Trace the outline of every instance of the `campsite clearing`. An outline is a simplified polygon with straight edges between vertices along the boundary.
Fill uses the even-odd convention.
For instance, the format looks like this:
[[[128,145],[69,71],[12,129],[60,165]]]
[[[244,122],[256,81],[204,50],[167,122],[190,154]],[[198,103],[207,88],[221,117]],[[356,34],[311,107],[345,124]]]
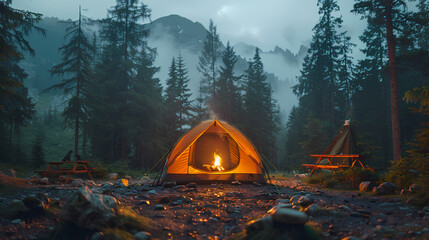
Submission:
[[[109,193],[121,201],[124,205],[129,206],[142,215],[150,218],[156,222],[157,227],[170,234],[173,239],[225,239],[235,233],[244,229],[247,222],[266,213],[269,209],[279,203],[286,202],[295,195],[306,195],[319,207],[320,211],[310,215],[309,221],[321,231],[322,239],[341,239],[348,236],[354,236],[364,239],[424,239],[429,236],[429,213],[411,205],[404,203],[398,198],[394,196],[381,197],[370,195],[361,195],[359,192],[321,189],[317,187],[303,183],[300,179],[290,178],[273,180],[276,185],[243,184],[239,185],[227,184],[197,185],[190,186],[179,185],[171,188],[157,187],[150,187],[152,179],[142,180],[143,186],[131,187],[138,181],[130,181],[130,187],[121,187],[119,183],[111,185],[106,182],[98,181],[94,184],[89,181],[83,181],[89,188],[96,190],[103,186],[107,186]],[[46,216],[34,218],[11,219],[1,218],[0,223],[0,239],[29,239],[42,236],[61,219],[58,212]],[[52,200],[58,199],[61,207],[78,188],[70,185],[35,185],[19,192],[2,197],[1,207],[14,200],[18,200],[29,194],[44,193]]]

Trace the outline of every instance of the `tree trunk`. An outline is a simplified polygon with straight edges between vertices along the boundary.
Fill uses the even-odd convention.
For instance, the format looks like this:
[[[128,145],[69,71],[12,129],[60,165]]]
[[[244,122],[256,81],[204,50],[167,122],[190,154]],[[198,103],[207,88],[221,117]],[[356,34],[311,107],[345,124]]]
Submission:
[[[386,23],[387,43],[388,47],[389,69],[390,76],[391,94],[391,109],[392,127],[393,149],[393,156],[395,161],[401,159],[401,142],[400,129],[398,96],[397,77],[395,57],[395,39],[393,34],[392,13],[392,0],[385,0],[385,9]]]

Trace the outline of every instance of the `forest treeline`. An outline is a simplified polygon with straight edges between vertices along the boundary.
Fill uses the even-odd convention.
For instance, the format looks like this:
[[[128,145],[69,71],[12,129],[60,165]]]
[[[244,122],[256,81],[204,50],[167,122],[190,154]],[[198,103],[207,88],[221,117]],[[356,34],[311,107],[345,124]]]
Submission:
[[[73,130],[74,142],[74,153],[83,158],[98,159],[105,162],[121,162],[140,169],[148,169],[170,149],[176,140],[191,127],[201,121],[214,117],[233,122],[255,139],[258,146],[267,156],[272,156],[276,150],[272,147],[275,140],[275,132],[278,126],[278,106],[272,98],[272,89],[264,73],[264,69],[258,48],[250,61],[245,74],[237,75],[234,68],[238,58],[234,50],[229,43],[224,47],[220,40],[216,27],[212,20],[197,67],[202,76],[199,96],[195,99],[191,99],[192,94],[188,86],[189,79],[187,66],[179,51],[172,59],[166,86],[161,86],[160,80],[154,76],[160,69],[153,64],[156,57],[156,50],[147,44],[148,30],[141,23],[149,22],[150,8],[139,1],[121,0],[108,10],[107,17],[96,22],[100,29],[96,32],[91,31],[91,27],[95,22],[82,15],[79,8],[79,18],[75,21],[64,21],[67,26],[65,42],[59,50],[60,61],[49,70],[50,74],[58,76],[60,80],[44,91],[59,91],[64,95],[66,101],[64,110],[61,114],[65,128]],[[24,126],[34,124],[37,119],[33,119],[34,106],[23,83],[26,76],[6,71],[3,78],[18,85],[9,87],[8,82],[4,81],[8,96],[4,95],[2,99],[1,134],[2,147],[0,151],[4,162],[12,162],[24,154],[21,149],[23,143],[20,139],[20,131]],[[25,72],[19,64],[25,54],[34,52],[25,37],[33,30],[45,31],[36,27],[41,20],[41,15],[10,8],[11,1],[2,2],[2,13],[6,18],[16,16],[14,26],[8,25],[7,21],[0,23],[11,36],[5,44],[9,49],[13,49],[20,58],[14,59],[8,56],[2,59],[6,63],[14,63],[18,70]],[[35,135],[32,157],[33,167],[39,167],[43,161],[43,133]],[[53,124],[52,119],[58,123],[54,110],[43,116],[45,124]],[[17,31],[21,37],[20,42],[15,39]],[[27,102],[17,102],[18,98],[23,98]]]
[[[313,29],[313,37],[300,74],[293,89],[300,103],[292,109],[285,127],[280,124],[279,106],[272,96],[272,88],[265,73],[259,49],[255,51],[253,58],[249,60],[244,74],[239,74],[235,67],[238,57],[230,43],[222,45],[215,23],[211,20],[197,66],[188,66],[180,52],[171,57],[168,79],[163,87],[156,75],[160,68],[154,65],[157,50],[148,45],[147,39],[149,32],[141,23],[149,22],[151,12],[148,6],[136,0],[118,0],[109,10],[106,18],[97,21],[98,31],[91,31],[94,22],[75,10],[79,17],[77,21],[66,21],[66,39],[59,50],[60,60],[48,72],[61,79],[45,91],[59,91],[65,96],[66,106],[61,114],[65,129],[71,130],[74,141],[70,147],[83,158],[125,163],[135,168],[148,169],[169,150],[178,138],[199,121],[214,117],[228,121],[243,130],[266,158],[271,159],[281,169],[290,170],[299,168],[301,163],[310,162],[309,154],[322,153],[346,119],[351,119],[358,153],[367,156],[369,166],[387,169],[395,157],[394,149],[405,157],[415,146],[406,143],[415,141],[416,130],[421,129],[426,117],[409,108],[425,97],[414,97],[428,84],[429,48],[429,4],[427,0],[404,1],[400,0],[356,0],[352,12],[361,16],[368,24],[359,39],[365,44],[364,49],[358,49],[342,26],[343,22],[337,0],[318,0],[319,20]],[[11,8],[11,0],[0,1],[0,28],[1,34],[0,47],[0,154],[2,163],[25,162],[36,168],[41,166],[46,155],[43,142],[46,137],[40,130],[33,136],[32,142],[22,143],[22,128],[39,124],[60,124],[54,110],[39,119],[34,118],[35,106],[24,83],[27,76],[21,64],[26,54],[34,54],[27,38],[31,32],[46,33],[36,25],[41,19],[42,15]],[[187,70],[196,67],[201,75],[200,87],[195,100],[188,86],[190,80]],[[24,153],[21,144],[32,144],[32,153]],[[353,51],[363,51],[364,59],[353,59]],[[276,143],[281,136],[286,139],[279,150]],[[408,103],[401,99],[411,89]],[[282,158],[278,158],[278,151],[283,151]],[[398,96],[391,96],[396,91]]]

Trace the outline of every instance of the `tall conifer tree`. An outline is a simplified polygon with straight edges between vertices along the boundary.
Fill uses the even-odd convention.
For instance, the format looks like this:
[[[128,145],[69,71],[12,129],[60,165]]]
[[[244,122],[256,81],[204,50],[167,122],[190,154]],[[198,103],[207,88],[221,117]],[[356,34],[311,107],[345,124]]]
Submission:
[[[83,21],[86,19],[81,14],[81,10],[79,5],[79,16],[78,20],[66,23],[70,25],[66,30],[66,35],[69,39],[69,42],[60,48],[62,55],[62,62],[56,65],[50,70],[51,74],[63,77],[61,83],[56,84],[48,89],[62,89],[65,95],[70,94],[71,96],[67,102],[67,105],[63,114],[68,125],[70,126],[74,125],[74,148],[75,156],[79,155],[79,146],[80,124],[86,116],[85,115],[85,107],[82,98],[85,94],[86,87],[87,87],[91,77],[91,65],[93,49],[93,45],[91,44],[84,31]]]

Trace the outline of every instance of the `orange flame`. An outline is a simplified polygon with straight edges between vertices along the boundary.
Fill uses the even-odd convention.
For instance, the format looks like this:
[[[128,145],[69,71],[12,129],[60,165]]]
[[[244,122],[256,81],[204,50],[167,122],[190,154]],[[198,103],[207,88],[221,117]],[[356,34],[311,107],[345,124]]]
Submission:
[[[221,156],[216,153],[214,153],[214,161],[212,167],[214,169],[219,171],[223,171],[224,169],[221,164],[221,160],[222,160]]]

